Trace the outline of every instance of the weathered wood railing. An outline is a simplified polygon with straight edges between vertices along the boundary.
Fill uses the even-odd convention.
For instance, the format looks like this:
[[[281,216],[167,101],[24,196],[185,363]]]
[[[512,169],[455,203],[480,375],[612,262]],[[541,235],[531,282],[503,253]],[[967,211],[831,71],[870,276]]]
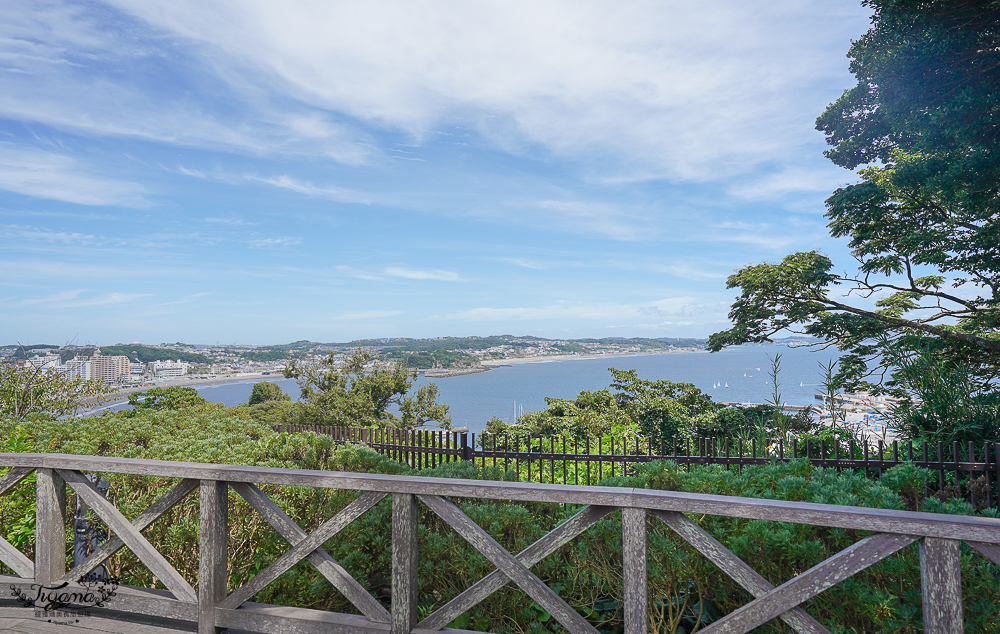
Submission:
[[[647,632],[647,514],[659,519],[757,598],[702,630],[706,634],[747,632],[776,617],[800,633],[830,633],[798,605],[916,541],[919,545],[925,633],[955,634],[963,631],[960,555],[961,540],[1000,566],[1000,519],[946,515],[625,488],[594,487],[380,475],[49,454],[0,454],[0,467],[12,467],[0,480],[1,496],[34,471],[37,509],[35,561],[0,538],[0,560],[16,574],[0,578],[2,584],[26,589],[33,584],[74,583],[125,546],[170,590],[166,593],[123,587],[106,604],[111,610],[197,622],[200,634],[227,627],[268,633],[371,632],[436,632],[511,581],[570,631],[596,634],[597,630],[530,571],[533,566],[613,511],[622,509],[624,620],[626,634]],[[867,537],[776,588],[684,514],[688,513],[768,520],[874,532]],[[490,574],[420,621],[417,606],[417,521],[420,502],[433,511],[497,568]],[[323,544],[388,495],[392,498],[391,609],[386,609],[321,548]],[[540,502],[582,505],[581,511],[520,553],[511,554],[451,502],[448,497]],[[292,547],[241,587],[228,594],[227,545],[230,489],[247,501]],[[197,591],[144,537],[141,531],[197,488],[200,496],[200,535]],[[250,603],[249,599],[305,558],[361,612],[361,616]],[[361,491],[362,495],[308,535],[260,490],[259,484],[313,487]],[[181,479],[131,522],[95,489],[83,472],[134,474]],[[66,484],[76,492],[111,529],[115,536],[71,571],[66,572]]]

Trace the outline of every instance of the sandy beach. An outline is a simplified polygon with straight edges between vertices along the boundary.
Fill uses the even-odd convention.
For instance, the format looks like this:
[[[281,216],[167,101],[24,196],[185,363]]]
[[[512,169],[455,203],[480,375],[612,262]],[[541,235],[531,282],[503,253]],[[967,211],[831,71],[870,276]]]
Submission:
[[[141,392],[156,388],[194,386],[245,381],[268,380],[277,380],[285,378],[283,374],[271,372],[270,374],[254,373],[214,376],[210,378],[200,378],[196,375],[165,379],[156,379],[153,385],[130,386],[117,391],[110,397],[115,401],[120,400],[135,392]]]

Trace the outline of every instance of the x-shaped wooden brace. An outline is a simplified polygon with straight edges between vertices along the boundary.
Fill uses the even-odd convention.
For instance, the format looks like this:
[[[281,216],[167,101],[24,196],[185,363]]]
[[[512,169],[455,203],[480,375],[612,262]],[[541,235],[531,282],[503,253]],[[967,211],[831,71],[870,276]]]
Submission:
[[[18,576],[29,579],[34,577],[34,565],[32,561],[1,536],[0,537],[0,561],[10,567]],[[13,467],[0,480],[0,497],[33,472],[33,468],[21,467]]]
[[[524,567],[530,568],[582,533],[595,523],[614,511],[616,507],[602,506],[588,506],[519,553],[516,558]],[[440,630],[456,618],[484,600],[510,582],[510,578],[498,567],[498,568],[448,602],[417,625],[419,629]]]
[[[1000,566],[1000,545],[996,544],[971,541],[966,541],[967,544],[979,552],[993,562],[995,565]]]
[[[323,544],[385,497],[386,493],[366,492],[309,535],[303,530],[266,495],[256,485],[243,483],[230,483],[231,487],[275,529],[292,547],[247,583],[219,604],[219,608],[236,609],[270,584],[302,559],[306,559],[346,598],[371,621],[388,623],[392,620],[389,612],[322,548]]]
[[[198,480],[192,479],[184,479],[166,493],[158,498],[131,522],[136,531],[141,531],[149,526],[178,503],[193,490],[198,487]],[[125,542],[115,534],[90,554],[86,559],[64,575],[58,580],[72,582],[78,580],[94,570],[120,549],[125,546]]]
[[[670,528],[756,598],[764,596],[775,588],[772,584],[681,512],[669,511],[650,511],[666,523]],[[800,634],[831,634],[829,630],[802,609],[797,606],[779,617]]]
[[[90,481],[78,471],[64,470],[56,470],[60,477],[83,499],[108,527],[173,594],[178,600],[198,603],[197,594],[193,588],[145,538],[137,527],[132,523],[102,495]],[[88,560],[95,559],[98,553],[94,553]],[[68,574],[66,580],[74,580]],[[175,490],[184,485],[183,481]]]
[[[706,634],[739,634],[750,631],[776,617],[781,617],[799,632],[829,632],[825,628],[798,608],[800,604],[918,540],[916,536],[889,534],[872,535],[827,559],[778,587],[773,586],[722,545],[679,512],[652,511],[683,538],[708,557],[725,572],[757,598],[702,630]]]
[[[471,545],[497,567],[497,570],[527,593],[535,602],[549,613],[570,632],[578,633],[599,634],[597,630],[536,576],[530,570],[524,563],[505,549],[491,536],[448,500],[438,496],[418,495],[419,499],[448,524]],[[501,579],[501,587],[506,581]]]

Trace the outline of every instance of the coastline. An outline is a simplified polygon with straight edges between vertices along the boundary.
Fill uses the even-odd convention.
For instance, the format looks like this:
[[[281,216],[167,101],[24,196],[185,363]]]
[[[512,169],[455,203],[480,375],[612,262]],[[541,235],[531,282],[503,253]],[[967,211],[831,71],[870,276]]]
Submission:
[[[152,385],[131,386],[120,389],[113,394],[111,400],[118,400],[136,392],[143,392],[154,388],[175,387],[188,387],[202,385],[220,384],[244,381],[271,380],[285,379],[284,374],[271,372],[270,374],[256,373],[217,376],[212,378],[197,378],[197,375],[186,376],[181,378],[161,379],[157,381]]]
[[[621,358],[670,354],[689,352],[698,353],[707,352],[702,350],[683,350],[660,351],[625,353],[593,354],[575,354],[549,355],[488,360],[482,362],[482,366],[491,367],[529,363],[542,363],[572,360],[589,360],[607,358]]]

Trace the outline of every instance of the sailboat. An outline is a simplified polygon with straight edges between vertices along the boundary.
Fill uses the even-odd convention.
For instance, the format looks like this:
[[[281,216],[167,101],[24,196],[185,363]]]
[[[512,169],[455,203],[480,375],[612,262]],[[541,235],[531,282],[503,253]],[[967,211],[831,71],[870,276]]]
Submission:
[[[729,382],[726,382],[725,387],[725,388],[729,388],[728,383]]]

